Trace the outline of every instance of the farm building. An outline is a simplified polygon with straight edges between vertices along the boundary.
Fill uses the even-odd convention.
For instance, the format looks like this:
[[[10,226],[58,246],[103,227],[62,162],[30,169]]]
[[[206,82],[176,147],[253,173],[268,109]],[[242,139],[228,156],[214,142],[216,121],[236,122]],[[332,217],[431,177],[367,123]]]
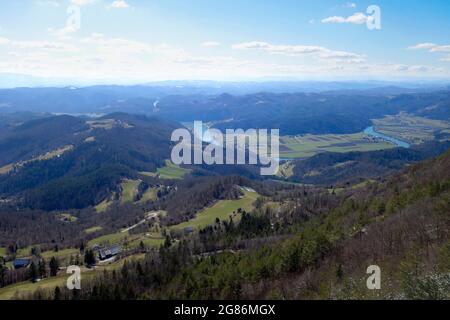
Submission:
[[[121,252],[121,247],[117,245],[107,248],[99,249],[98,251],[100,260],[106,260],[116,256]]]
[[[28,267],[31,262],[31,260],[29,259],[16,259],[13,261],[13,265],[14,269],[19,269]]]

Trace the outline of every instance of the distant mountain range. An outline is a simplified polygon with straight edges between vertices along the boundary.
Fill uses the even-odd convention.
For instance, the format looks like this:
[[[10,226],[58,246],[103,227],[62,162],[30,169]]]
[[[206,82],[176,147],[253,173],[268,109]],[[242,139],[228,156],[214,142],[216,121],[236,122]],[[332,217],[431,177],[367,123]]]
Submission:
[[[221,129],[228,128],[280,128],[282,134],[323,133],[351,133],[360,131],[370,124],[372,119],[389,114],[396,114],[402,111],[430,118],[446,120],[450,118],[450,90],[446,89],[435,91],[420,89],[389,87],[375,89],[371,88],[355,91],[345,90],[314,93],[310,92],[292,93],[270,93],[266,92],[238,95],[228,93],[216,94],[202,87],[162,86],[99,86],[80,88],[21,88],[0,90],[0,113],[12,113],[20,111],[45,112],[49,113],[78,115],[83,114],[105,114],[120,112],[151,115],[181,122],[199,120],[214,122],[213,126]],[[226,89],[216,88],[216,93]],[[282,85],[278,90],[284,90]]]

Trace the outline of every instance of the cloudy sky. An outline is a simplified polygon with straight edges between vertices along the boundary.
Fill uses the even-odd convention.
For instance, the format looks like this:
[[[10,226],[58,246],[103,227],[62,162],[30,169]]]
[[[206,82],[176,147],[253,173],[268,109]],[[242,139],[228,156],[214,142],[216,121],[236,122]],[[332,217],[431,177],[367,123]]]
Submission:
[[[379,0],[363,1],[239,0],[21,0],[0,2],[0,73],[23,74],[41,77],[51,77],[114,82],[132,82],[180,79],[241,80],[262,79],[336,80],[343,79],[450,79],[450,0],[406,1]],[[376,5],[381,11],[368,10],[370,5]]]

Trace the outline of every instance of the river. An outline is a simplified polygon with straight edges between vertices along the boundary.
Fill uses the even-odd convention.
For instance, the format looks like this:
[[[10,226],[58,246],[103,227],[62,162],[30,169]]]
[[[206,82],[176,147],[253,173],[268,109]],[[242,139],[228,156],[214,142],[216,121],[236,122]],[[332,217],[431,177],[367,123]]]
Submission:
[[[404,141],[394,138],[379,132],[375,131],[373,126],[370,126],[364,130],[364,133],[370,136],[378,138],[391,142],[395,144],[399,147],[406,148],[410,148],[410,144]]]

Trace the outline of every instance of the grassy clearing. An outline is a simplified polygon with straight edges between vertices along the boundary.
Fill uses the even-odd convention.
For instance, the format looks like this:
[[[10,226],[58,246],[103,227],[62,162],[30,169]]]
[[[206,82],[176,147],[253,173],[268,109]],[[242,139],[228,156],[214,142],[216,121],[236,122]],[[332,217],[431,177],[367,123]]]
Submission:
[[[126,180],[122,183],[122,187],[121,202],[124,203],[133,202],[138,192],[138,188],[141,181],[139,180]]]
[[[450,129],[450,122],[446,121],[429,119],[426,118],[413,116],[406,113],[400,113],[399,115],[387,116],[381,119],[376,119],[372,120],[376,131],[398,139],[407,141],[413,144],[419,144],[429,140],[433,140],[436,132],[445,132]]]
[[[217,217],[221,220],[228,220],[231,215],[240,208],[246,211],[251,211],[253,207],[253,204],[259,195],[255,192],[244,191],[244,195],[241,199],[235,200],[223,200],[219,201],[211,207],[205,209],[198,213],[195,218],[177,225],[170,227],[170,229],[176,231],[183,230],[188,227],[192,227],[197,230],[205,227],[209,225],[213,225]]]
[[[53,250],[41,252],[40,254],[47,262],[53,257],[57,258],[64,261],[70,259],[70,256],[75,255],[79,253],[79,250],[74,248],[70,248],[68,249],[64,249],[57,251],[57,252]],[[31,251],[32,247],[39,248],[39,244],[35,246],[30,246],[23,248],[19,249],[16,254],[17,258],[23,258],[30,257],[32,256]]]
[[[157,195],[158,189],[156,188],[149,188],[143,193],[142,197],[139,202],[142,203],[143,203],[153,200],[151,201],[157,200]]]
[[[78,218],[68,213],[61,213],[63,214],[58,214],[58,219],[63,222],[75,222],[79,219]]]
[[[288,178],[292,176],[293,176],[294,172],[293,173],[294,166],[291,160],[286,162],[280,165],[278,173],[276,175],[279,177],[284,178]]]
[[[193,170],[183,168],[177,165],[173,164],[170,160],[166,160],[166,163],[164,167],[160,168],[157,169],[157,172],[138,172],[142,175],[152,177],[158,177],[162,179],[182,179],[185,175],[190,173]]]
[[[159,247],[164,243],[165,239],[159,234],[155,234],[151,233],[152,234],[145,235],[141,235],[137,238],[134,240],[129,242],[127,245],[129,249],[134,249],[139,247],[141,242],[143,242],[146,247]]]
[[[36,248],[40,247],[38,245],[36,246],[29,246],[22,248],[18,249],[16,253],[16,257],[20,258],[27,257],[31,256],[31,249],[34,247],[38,247]]]
[[[191,170],[182,168],[174,164],[169,160],[166,160],[166,166],[162,168],[158,168],[157,172],[158,172],[160,178],[163,179],[181,179],[187,174],[191,172]]]
[[[2,247],[0,247],[0,257],[5,256],[6,256],[7,250],[6,248]]]
[[[281,137],[280,154],[281,158],[305,158],[310,157],[322,152],[340,152],[363,151],[370,151],[386,149],[395,147],[393,144],[381,141],[375,141],[363,133],[358,133],[354,134],[340,134],[314,135],[290,136],[285,136]]]
[[[49,290],[53,289],[57,286],[64,286],[67,280],[68,276],[64,275],[54,277],[45,279],[37,283],[27,282],[22,282],[11,285],[0,289],[0,300],[8,300],[13,299],[22,295],[29,294],[34,292],[39,289],[45,290]]]
[[[48,251],[41,253],[41,255],[48,263],[52,257],[58,258],[57,259],[61,262],[67,262],[69,261],[71,256],[75,256],[80,253],[79,249],[73,248],[68,248],[70,249],[65,249],[57,251],[58,252],[52,251]]]
[[[110,205],[114,202],[111,199],[115,197],[115,194],[113,194],[113,196],[108,199],[106,199],[96,206],[95,205],[95,209],[97,213],[101,213],[105,212],[109,209]]]
[[[131,249],[137,248],[142,240],[145,245],[158,247],[164,242],[164,238],[158,233],[146,233],[134,234],[130,235],[129,232],[119,232],[114,233],[105,235],[94,239],[88,242],[88,246],[91,247],[97,244],[100,245],[106,245],[121,244],[126,250]]]
[[[89,228],[84,231],[86,234],[90,234],[98,231],[101,231],[103,228],[99,226],[95,226],[90,228]]]
[[[88,242],[88,246],[91,247],[95,245],[96,244],[101,245],[105,245],[103,244],[109,245],[122,242],[123,241],[127,239],[125,238],[129,237],[129,232],[118,232],[104,235],[97,238],[93,239]]]

